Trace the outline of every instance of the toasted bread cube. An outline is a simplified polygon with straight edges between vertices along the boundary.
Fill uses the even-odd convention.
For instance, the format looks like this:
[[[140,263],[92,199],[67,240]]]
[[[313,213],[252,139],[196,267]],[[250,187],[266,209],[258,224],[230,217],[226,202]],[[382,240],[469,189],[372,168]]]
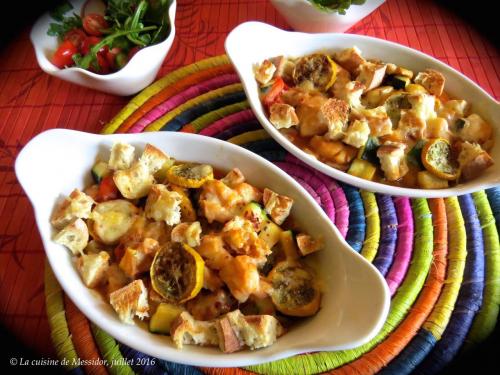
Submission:
[[[394,88],[391,86],[381,86],[366,92],[363,98],[362,103],[368,108],[374,108],[383,105],[388,97],[394,92]]]
[[[407,96],[408,101],[411,105],[411,109],[413,109],[418,117],[425,121],[436,117],[435,106],[436,98],[432,95],[421,93],[419,94],[412,94]]]
[[[90,196],[76,189],[71,192],[71,194],[60,203],[54,211],[51,217],[51,224],[57,229],[61,229],[77,218],[85,219],[89,217],[91,212],[92,207],[95,202]]]
[[[224,284],[216,272],[207,267],[204,268],[204,273],[203,288],[211,291],[214,292],[223,287]]]
[[[184,311],[171,323],[170,334],[174,343],[178,349],[182,349],[184,344],[192,344],[206,346],[218,346],[218,337],[215,322],[211,321],[197,321],[186,311]]]
[[[396,181],[403,177],[409,170],[406,162],[405,151],[406,145],[401,143],[389,143],[383,145],[378,148],[377,155],[381,164],[381,168],[384,173],[386,178],[390,181]]]
[[[263,198],[265,211],[269,214],[274,222],[279,225],[283,224],[283,223],[289,215],[294,202],[294,200],[287,196],[278,194],[271,190],[267,188],[264,189]]]
[[[449,125],[445,118],[440,117],[436,117],[436,118],[428,120],[426,123],[425,136],[427,138],[443,138],[449,140],[451,139],[451,133],[449,130]]]
[[[269,83],[273,77],[276,71],[276,67],[271,61],[266,59],[259,65],[255,68],[255,77],[258,82],[262,85],[265,85]]]
[[[121,170],[130,168],[134,160],[134,154],[135,148],[129,144],[120,142],[117,142],[112,145],[110,157],[108,164],[109,168],[116,170]]]
[[[253,350],[269,346],[273,344],[277,338],[284,333],[284,329],[276,318],[270,315],[253,315],[245,316],[239,310],[235,310],[229,313],[221,320],[225,321],[224,325],[227,327],[224,331],[220,330],[225,336],[219,336],[220,347],[224,347],[228,349],[234,349],[237,344],[232,342],[222,343],[220,341],[224,339],[231,339],[231,334],[229,328],[233,330],[241,346],[245,345]]]
[[[137,248],[128,247],[120,261],[119,266],[125,273],[125,274],[131,278],[135,278],[142,273],[148,272],[149,270],[155,254],[160,248],[158,241],[151,238],[145,238]]]
[[[152,145],[148,143],[145,148],[142,155],[139,159],[139,161],[146,165],[148,169],[150,174],[154,174],[162,168],[165,163],[169,162],[169,157],[162,151]]]
[[[377,137],[391,134],[393,130],[391,120],[384,106],[380,106],[372,109],[357,109],[352,111],[352,118],[355,119],[366,120],[370,128],[370,135]]]
[[[103,251],[97,254],[90,254],[86,255],[84,254],[78,258],[77,263],[77,268],[83,281],[86,286],[90,288],[94,288],[102,284],[106,279],[109,263],[110,256],[107,252]]]
[[[298,125],[299,120],[295,111],[294,107],[288,104],[280,103],[274,103],[270,108],[270,115],[269,119],[276,129],[289,128]]]
[[[134,323],[133,318],[136,316],[142,319],[148,316],[149,307],[148,302],[148,295],[147,290],[142,280],[135,280],[127,285],[115,291],[110,294],[110,303],[122,322],[133,325]]]
[[[107,290],[108,294],[109,294],[123,287],[131,281],[119,266],[118,264],[114,263],[108,267],[107,272]]]
[[[200,245],[200,238],[202,230],[200,222],[196,221],[191,223],[186,222],[178,224],[173,228],[171,234],[171,238],[172,242],[186,243],[192,247],[196,247]]]
[[[233,168],[230,172],[227,173],[225,177],[221,179],[222,182],[231,188],[233,188],[238,185],[244,182],[245,182],[245,178],[241,171],[237,168]]]
[[[146,217],[158,221],[165,221],[167,225],[173,225],[178,224],[181,220],[181,206],[182,198],[180,194],[176,192],[168,190],[165,185],[155,184],[152,187],[147,199],[145,209]]]
[[[401,115],[400,120],[398,124],[398,128],[403,132],[404,136],[410,139],[417,140],[424,139],[424,135],[426,130],[426,121],[419,116],[415,110],[412,109],[408,110],[401,110]]]
[[[437,116],[441,117],[447,120],[450,126],[455,125],[456,119],[463,118],[468,116],[470,112],[470,104],[464,100],[452,99],[447,101],[439,108],[437,112]]]
[[[122,170],[116,171],[113,176],[113,179],[118,189],[123,196],[128,199],[135,199],[147,196],[154,182],[154,178],[150,172],[148,166],[141,162],[135,162],[130,168]]]
[[[493,129],[491,125],[485,121],[477,114],[474,113],[464,119],[463,125],[457,129],[458,136],[463,140],[469,142],[482,144],[492,138],[493,133]]]
[[[380,86],[383,81],[385,74],[386,68],[386,64],[378,64],[370,62],[366,62],[359,67],[358,72],[359,72],[355,80],[363,84],[365,87],[365,92]]]
[[[330,140],[337,140],[343,137],[345,129],[347,125],[349,111],[349,107],[347,103],[343,100],[337,99],[328,99],[322,107],[320,112],[326,121],[328,129],[324,137]]]
[[[246,255],[240,255],[233,258],[230,258],[222,267],[219,273],[220,278],[224,281],[234,297],[241,303],[245,302],[251,294],[258,292],[260,288],[260,278],[259,273],[255,264],[255,259]]]
[[[346,83],[343,87],[336,90],[335,94],[336,98],[343,100],[351,107],[362,107],[361,101],[361,97],[365,90],[365,86],[361,83],[357,81],[351,81]]]
[[[407,77],[411,79],[413,78],[414,73],[410,70],[400,66],[398,66],[392,63],[387,63],[386,74],[391,75],[398,75]]]
[[[218,336],[219,346],[220,350],[225,353],[232,353],[238,351],[242,349],[244,345],[243,341],[239,340],[238,333],[232,326],[229,317],[226,316],[216,321],[216,328]]]
[[[424,189],[440,189],[447,188],[449,183],[448,181],[440,178],[427,171],[419,171],[417,175],[418,186]]]
[[[296,236],[297,245],[301,256],[305,256],[323,249],[324,245],[321,240],[317,240],[307,234],[301,233]]]
[[[361,56],[361,50],[355,46],[354,47],[345,49],[340,52],[333,54],[336,61],[351,73],[356,72],[360,66],[367,61]]]
[[[437,96],[441,96],[443,92],[445,83],[445,78],[443,74],[438,71],[431,69],[427,69],[424,71],[418,73],[414,80],[415,83],[423,86],[427,91],[433,95]]]
[[[88,228],[86,224],[81,218],[75,220],[71,223],[66,226],[54,236],[54,241],[67,247],[74,255],[83,254],[83,251],[87,245],[89,240],[89,233]]]
[[[365,120],[356,120],[350,125],[349,125],[342,141],[347,144],[357,148],[359,148],[365,145],[369,137],[371,131],[367,121]]]
[[[461,150],[458,159],[459,164],[461,173],[460,175],[462,179],[466,181],[478,177],[483,171],[489,167],[494,164],[494,163],[491,157],[487,152],[482,149],[480,145],[476,143],[464,142],[461,146]]]

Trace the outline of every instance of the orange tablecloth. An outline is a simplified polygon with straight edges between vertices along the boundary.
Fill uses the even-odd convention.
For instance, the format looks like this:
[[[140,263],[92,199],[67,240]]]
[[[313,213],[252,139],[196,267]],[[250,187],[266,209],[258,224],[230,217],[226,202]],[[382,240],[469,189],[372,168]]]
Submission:
[[[35,350],[41,357],[54,356],[45,311],[43,289],[44,252],[35,224],[31,207],[15,178],[13,164],[18,151],[33,136],[46,129],[58,127],[75,129],[97,133],[130,98],[112,96],[58,80],[42,72],[37,65],[32,47],[29,41],[29,30],[25,30],[0,55],[0,182],[0,285],[0,322],[27,346]],[[427,0],[388,0],[381,8],[352,28],[349,32],[369,35],[400,43],[432,55],[464,73],[496,98],[500,98],[499,57],[498,50],[456,16]],[[182,66],[204,58],[224,53],[224,41],[227,33],[239,23],[249,20],[263,21],[282,28],[289,28],[283,19],[266,0],[179,0],[176,22],[177,32],[174,44],[163,64],[159,76]]]

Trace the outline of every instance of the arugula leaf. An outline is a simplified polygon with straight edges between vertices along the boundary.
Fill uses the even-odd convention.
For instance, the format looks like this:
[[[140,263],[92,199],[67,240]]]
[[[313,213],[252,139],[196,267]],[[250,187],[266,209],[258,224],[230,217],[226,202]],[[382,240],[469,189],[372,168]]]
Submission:
[[[65,34],[69,31],[75,28],[82,28],[82,21],[79,15],[73,12],[73,16],[68,17],[64,17],[58,22],[50,23],[49,28],[46,35],[52,36],[56,36],[60,40],[62,40]]]
[[[69,2],[65,1],[59,5],[48,14],[54,19],[58,21],[63,21],[64,17],[64,14],[73,9],[73,7]]]
[[[425,145],[426,142],[420,139],[408,153],[407,156],[407,160],[410,164],[415,166],[422,170],[425,169],[421,160],[421,156],[422,150]]]
[[[352,5],[360,5],[364,4],[367,0],[308,0],[312,3],[320,10],[326,12],[332,12],[330,13],[336,12],[342,15],[346,15],[346,10]]]

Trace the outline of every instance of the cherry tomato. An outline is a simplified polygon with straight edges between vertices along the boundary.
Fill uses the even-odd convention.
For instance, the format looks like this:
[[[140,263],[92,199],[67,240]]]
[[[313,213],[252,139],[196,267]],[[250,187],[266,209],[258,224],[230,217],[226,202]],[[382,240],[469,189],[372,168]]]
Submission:
[[[72,56],[78,52],[77,48],[70,40],[64,40],[59,46],[52,58],[52,63],[59,68],[63,68],[66,66],[70,66],[74,65],[74,60],[73,62]]]
[[[131,48],[128,54],[128,60],[129,60],[139,51],[140,47],[138,46],[133,46],[135,47]]]
[[[90,36],[85,38],[82,44],[81,51],[82,54],[85,55],[89,53],[91,47],[95,45],[101,41],[101,38],[94,36]]]
[[[125,66],[128,61],[127,53],[126,55],[124,52],[120,52],[116,57],[115,61],[117,69],[121,69],[124,65]]]
[[[277,77],[275,81],[269,90],[264,97],[263,100],[264,105],[268,108],[270,108],[272,104],[273,104],[280,101],[281,99],[281,95],[284,90],[286,90],[286,85],[282,78],[281,77]]]
[[[98,196],[98,202],[102,202],[110,200],[117,199],[119,196],[119,192],[113,179],[112,175],[108,175],[102,179],[99,185]]]
[[[85,16],[83,20],[83,27],[86,32],[90,35],[96,36],[100,36],[103,34],[102,30],[107,29],[108,25],[106,21],[102,15],[93,13]]]
[[[117,65],[116,63],[116,59],[117,55],[121,52],[121,49],[117,47],[112,47],[114,48],[109,49],[106,54],[106,58],[111,69],[114,70],[115,70]]]
[[[64,37],[64,40],[68,40],[80,51],[87,37],[87,36],[83,30],[78,28],[74,28],[66,33]]]

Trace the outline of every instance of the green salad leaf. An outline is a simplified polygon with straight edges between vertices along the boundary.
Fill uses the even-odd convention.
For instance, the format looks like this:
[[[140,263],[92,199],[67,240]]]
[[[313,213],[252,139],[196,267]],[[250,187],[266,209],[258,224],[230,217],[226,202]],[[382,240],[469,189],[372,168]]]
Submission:
[[[346,10],[352,5],[360,5],[364,4],[367,0],[308,0],[313,4],[322,11],[329,12],[336,12],[342,15],[346,15]]]
[[[65,16],[66,13],[73,9],[73,6],[68,2],[64,2],[61,4],[48,14],[56,21],[49,24],[49,28],[47,32],[48,36],[56,36],[60,40],[62,40],[67,32],[73,29],[82,27],[82,22],[81,18],[78,14],[74,13],[70,16]]]

